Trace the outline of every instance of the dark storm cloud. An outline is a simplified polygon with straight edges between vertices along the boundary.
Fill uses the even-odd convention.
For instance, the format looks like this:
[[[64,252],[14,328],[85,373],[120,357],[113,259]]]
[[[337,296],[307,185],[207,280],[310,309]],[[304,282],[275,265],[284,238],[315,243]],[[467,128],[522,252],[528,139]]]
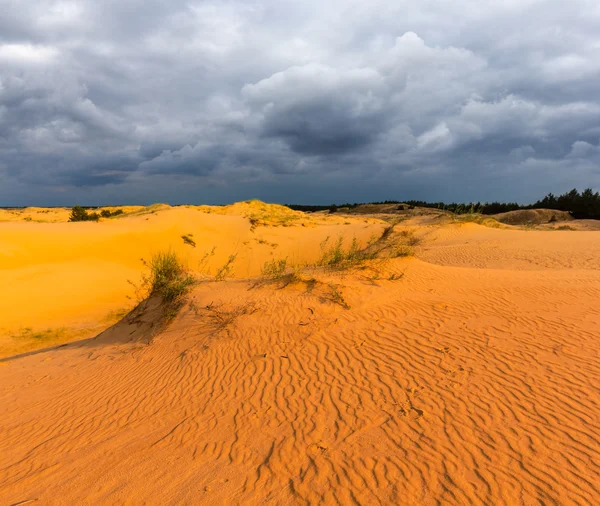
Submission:
[[[383,110],[384,99],[387,93],[382,89],[385,85],[380,74],[370,69],[354,69],[343,71],[320,65],[311,64],[301,67],[295,67],[255,84],[244,86],[243,94],[249,103],[259,107],[263,117],[260,133],[268,137],[281,137],[297,154],[314,155],[329,155],[361,150],[368,146],[387,125],[389,117]]]
[[[100,201],[119,199],[190,201],[230,200],[249,197],[300,202],[397,198],[464,199],[533,199],[548,191],[559,192],[574,186],[600,187],[600,97],[596,91],[600,76],[600,10],[593,1],[513,0],[494,4],[471,0],[444,5],[432,0],[392,2],[351,0],[324,2],[109,0],[31,0],[24,10],[22,0],[0,0],[0,204],[69,203],[84,190],[90,199]]]

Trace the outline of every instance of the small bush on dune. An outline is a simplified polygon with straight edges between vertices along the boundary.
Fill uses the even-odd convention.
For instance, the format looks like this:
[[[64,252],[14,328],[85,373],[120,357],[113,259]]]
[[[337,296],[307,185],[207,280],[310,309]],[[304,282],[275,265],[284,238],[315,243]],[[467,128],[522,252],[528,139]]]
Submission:
[[[108,218],[116,216],[123,214],[123,210],[122,209],[118,209],[114,211],[111,211],[106,209],[101,211],[100,216],[104,218]]]
[[[166,303],[170,305],[178,303],[195,282],[195,280],[181,261],[173,251],[167,251],[154,254],[148,263],[144,262],[149,269],[149,273],[143,277],[142,286],[147,289],[148,295],[158,295]]]

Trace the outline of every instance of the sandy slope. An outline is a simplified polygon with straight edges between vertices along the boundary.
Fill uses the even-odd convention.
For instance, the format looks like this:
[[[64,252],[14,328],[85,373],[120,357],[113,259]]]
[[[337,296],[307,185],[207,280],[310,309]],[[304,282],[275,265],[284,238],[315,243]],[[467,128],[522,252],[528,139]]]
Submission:
[[[199,284],[179,317],[147,345],[154,309],[124,321],[98,338],[0,364],[0,505],[38,498],[40,504],[408,504],[412,505],[519,504],[598,505],[600,484],[600,234],[595,232],[544,232],[489,229],[475,225],[417,228],[427,238],[416,259],[395,259],[381,268],[405,275],[397,281],[367,279],[366,272],[315,274],[323,283],[308,291],[304,285],[254,287],[244,280]],[[327,283],[337,283],[351,309],[333,303]]]
[[[0,357],[75,339],[94,336],[112,324],[132,307],[135,291],[129,281],[138,282],[143,270],[142,258],[148,259],[153,252],[170,248],[185,258],[191,270],[198,270],[203,256],[214,248],[215,253],[201,270],[214,273],[232,255],[237,255],[231,275],[239,277],[258,274],[265,261],[271,258],[287,258],[295,262],[313,261],[319,253],[319,244],[327,235],[353,237],[365,241],[373,234],[380,233],[383,226],[373,220],[332,217],[311,218],[282,207],[252,202],[212,208],[154,206],[148,211],[141,208],[124,208],[131,215],[99,222],[68,223],[68,212],[64,210],[49,210],[47,223],[26,222],[21,220],[0,223],[0,327]],[[186,245],[180,236],[192,233],[196,246]],[[269,226],[253,226],[252,218]]]

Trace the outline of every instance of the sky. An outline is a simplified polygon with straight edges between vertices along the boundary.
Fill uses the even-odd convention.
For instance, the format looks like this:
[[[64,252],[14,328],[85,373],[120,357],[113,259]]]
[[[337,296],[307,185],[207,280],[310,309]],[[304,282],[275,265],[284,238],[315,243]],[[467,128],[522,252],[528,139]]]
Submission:
[[[600,189],[600,3],[596,0],[327,0],[201,1],[197,0],[0,0],[0,206],[180,203],[217,204],[256,198],[271,202],[317,204],[381,200],[508,201],[529,202],[576,187]]]

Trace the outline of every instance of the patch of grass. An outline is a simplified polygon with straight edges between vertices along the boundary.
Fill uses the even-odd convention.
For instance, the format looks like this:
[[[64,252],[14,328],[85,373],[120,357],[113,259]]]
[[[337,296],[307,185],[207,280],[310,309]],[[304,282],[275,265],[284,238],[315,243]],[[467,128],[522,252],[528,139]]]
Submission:
[[[261,275],[251,287],[254,288],[261,286],[265,284],[277,283],[281,284],[281,289],[289,285],[299,283],[308,283],[307,287],[310,282],[301,277],[299,267],[289,263],[287,257],[279,260],[274,259],[265,262],[261,270]]]
[[[265,262],[261,271],[262,276],[271,280],[278,280],[282,278],[285,274],[287,269],[287,256],[286,258],[278,260],[273,259],[273,260]]]
[[[395,223],[384,229],[380,237],[372,236],[364,248],[359,247],[358,241],[354,237],[347,250],[343,248],[344,239],[340,236],[334,244],[329,244],[330,236],[321,243],[321,257],[317,265],[340,270],[345,269],[364,266],[365,263],[376,259],[394,258],[413,255],[412,246],[419,244],[420,240],[412,231],[404,231],[397,235],[393,235]]]
[[[415,253],[414,252],[411,246],[407,245],[398,245],[391,250],[390,257],[393,258],[403,258],[411,256]]]
[[[576,231],[577,229],[568,225],[561,225],[563,226],[556,227],[555,231],[556,230],[561,230]]]
[[[196,247],[196,243],[193,238],[193,234],[187,234],[181,236],[185,244],[189,245],[195,248]]]
[[[363,250],[360,249],[357,239],[355,237],[346,251],[343,246],[344,239],[341,235],[334,244],[329,245],[329,235],[321,244],[321,257],[318,263],[319,266],[338,269],[346,269],[358,265],[364,261],[375,258],[376,254],[374,251],[369,251],[367,247]]]
[[[415,246],[421,243],[421,238],[415,235],[415,231],[413,230],[404,230],[400,232],[400,235],[404,243],[410,246]]]

